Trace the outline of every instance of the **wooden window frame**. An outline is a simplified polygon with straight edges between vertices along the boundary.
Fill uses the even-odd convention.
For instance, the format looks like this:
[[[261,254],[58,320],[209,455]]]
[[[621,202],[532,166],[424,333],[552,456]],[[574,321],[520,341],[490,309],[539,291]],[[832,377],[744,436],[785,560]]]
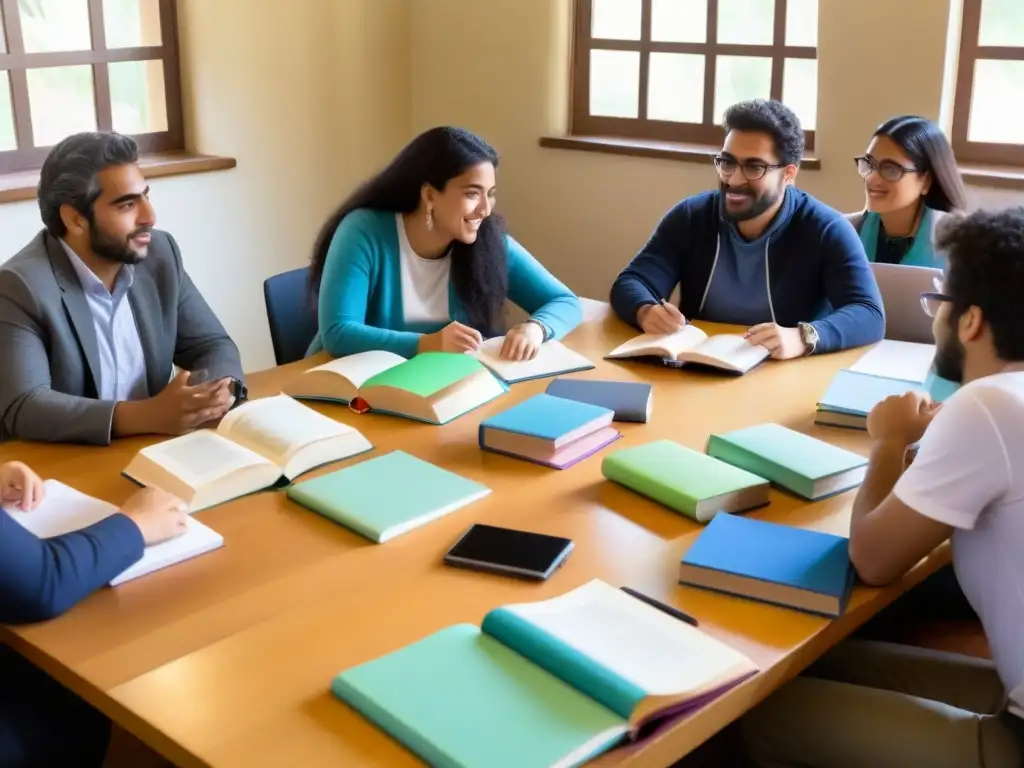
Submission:
[[[161,29],[161,45],[111,49],[106,48],[103,0],[87,0],[91,31],[91,50],[26,53],[22,36],[18,0],[0,0],[5,31],[7,53],[0,53],[0,70],[8,70],[11,98],[18,149],[0,152],[0,173],[16,173],[40,168],[51,147],[36,147],[33,134],[27,75],[28,69],[59,66],[91,65],[98,131],[113,131],[112,108],[108,64],[133,61],[161,60],[163,64],[167,125],[167,131],[131,135],[138,143],[140,154],[175,152],[184,149],[184,141],[177,22],[175,0],[159,0],[159,14]]]
[[[607,136],[678,143],[720,146],[725,136],[722,126],[714,124],[716,56],[753,56],[772,59],[770,98],[781,100],[785,59],[817,59],[817,46],[784,46],[786,22],[787,0],[775,0],[772,45],[721,44],[717,42],[718,12],[719,0],[707,0],[707,18],[706,41],[702,43],[657,42],[651,40],[652,0],[641,0],[641,40],[611,40],[591,37],[593,0],[575,0],[571,81],[570,136]],[[705,56],[703,103],[703,118],[700,124],[647,119],[649,55],[656,52],[698,54]],[[591,50],[635,51],[640,53],[638,117],[634,118],[601,117],[589,115]],[[805,149],[814,150],[815,131],[805,131]]]
[[[959,55],[953,112],[952,143],[957,159],[962,162],[1024,166],[1024,144],[1013,144],[969,141],[969,125],[974,92],[975,65],[978,60],[1013,60],[1024,61],[1024,46],[979,46],[982,0],[963,0],[963,6]]]

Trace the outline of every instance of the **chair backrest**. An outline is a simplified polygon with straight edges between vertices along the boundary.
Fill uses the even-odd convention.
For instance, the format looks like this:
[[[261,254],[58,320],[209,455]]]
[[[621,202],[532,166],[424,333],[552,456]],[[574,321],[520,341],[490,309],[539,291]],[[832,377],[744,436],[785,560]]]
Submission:
[[[318,320],[316,303],[310,296],[308,289],[309,267],[303,267],[270,277],[264,281],[264,295],[273,348],[277,364],[281,365],[302,359],[318,330]]]

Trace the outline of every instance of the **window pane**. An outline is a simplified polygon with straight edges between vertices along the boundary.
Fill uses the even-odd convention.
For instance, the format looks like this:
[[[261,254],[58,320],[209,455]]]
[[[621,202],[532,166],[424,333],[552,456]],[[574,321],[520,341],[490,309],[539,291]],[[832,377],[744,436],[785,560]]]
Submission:
[[[707,0],[653,0],[652,13],[652,40],[662,42],[678,42],[701,43],[706,42],[707,34]]]
[[[39,147],[51,146],[71,134],[83,131],[94,131],[97,127],[94,96],[92,69],[89,65],[28,69],[27,75],[34,143]]]
[[[590,115],[597,116],[637,118],[638,114],[639,92],[639,52],[627,51],[592,50],[590,60]]]
[[[107,48],[116,48],[150,46],[158,46],[162,44],[160,17],[159,0],[103,0],[105,36]]]
[[[756,98],[766,98],[770,95],[772,59],[764,57],[734,56],[719,56],[716,63],[715,104],[714,111],[716,124],[721,124],[725,109],[738,102]]]
[[[641,36],[641,0],[593,0],[593,9],[591,29],[592,38],[630,40],[639,40]]]
[[[703,88],[705,61],[704,55],[690,54],[652,53],[650,57],[648,79],[648,119],[693,123],[701,123],[703,119]]]
[[[774,32],[774,0],[719,0],[717,39],[718,43],[768,45],[773,44]]]
[[[1012,111],[1012,105],[1024,103],[1024,60],[978,60],[975,65],[972,103],[968,133],[968,141],[1024,144],[1024,123],[1008,114],[1008,110]]]
[[[25,49],[29,53],[78,50],[91,50],[91,31],[87,0],[18,0],[19,12]]]
[[[0,71],[0,151],[17,150],[17,146],[8,71]]]
[[[784,63],[782,101],[794,111],[800,120],[804,130],[814,130],[816,123],[817,89],[817,78],[818,68],[816,59],[786,59]]]
[[[128,134],[162,132],[167,130],[166,99],[165,95],[163,62],[159,60],[113,63],[109,65],[109,73],[113,127],[115,131]]]
[[[786,21],[785,44],[789,46],[801,46],[816,47],[818,34],[818,0],[788,0],[786,8]]]
[[[981,14],[980,25],[979,44],[985,46],[1024,46],[1024,4],[1019,0],[983,0]]]

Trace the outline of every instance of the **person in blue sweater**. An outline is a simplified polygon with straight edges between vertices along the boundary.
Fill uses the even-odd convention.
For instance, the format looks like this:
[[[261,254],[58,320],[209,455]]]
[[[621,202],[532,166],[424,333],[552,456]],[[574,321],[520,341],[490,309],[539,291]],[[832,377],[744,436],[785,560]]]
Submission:
[[[42,500],[43,484],[39,477],[21,462],[10,462],[0,467],[0,623],[14,624],[38,622],[57,617],[140,559],[145,547],[183,534],[186,516],[184,502],[164,492],[151,489],[138,490],[115,514],[87,528],[43,541],[20,525],[11,515],[31,515]],[[75,766],[89,768],[103,764],[110,736],[110,723],[105,717],[5,645],[0,645],[0,766]]]
[[[474,351],[485,337],[505,335],[501,356],[514,361],[532,359],[544,341],[561,338],[582,321],[580,300],[507,233],[502,218],[493,213],[498,153],[478,136],[456,127],[435,127],[418,136],[399,153],[385,169],[359,187],[328,220],[317,238],[310,270],[311,289],[318,297],[319,330],[308,353],[324,350],[336,357],[371,350],[386,350],[407,358],[426,351]],[[503,311],[506,298],[527,312],[529,319],[504,331]]]
[[[865,209],[847,217],[856,229],[865,248],[869,261],[944,269],[945,261],[932,245],[937,226],[946,213],[966,211],[966,192],[951,145],[939,126],[926,118],[905,115],[891,118],[877,128],[865,153],[855,158],[857,171],[865,183]]]
[[[747,326],[748,343],[764,346],[775,359],[786,359],[865,345],[880,340],[884,334],[884,315],[881,298],[863,247],[850,223],[839,213],[794,186],[804,146],[803,129],[795,114],[778,101],[754,100],[730,106],[725,115],[726,136],[722,152],[713,159],[720,179],[720,188],[684,199],[666,214],[643,249],[618,276],[611,290],[611,304],[620,318],[650,334],[667,334],[680,329],[690,318]],[[666,300],[678,285],[681,291],[678,308]]]

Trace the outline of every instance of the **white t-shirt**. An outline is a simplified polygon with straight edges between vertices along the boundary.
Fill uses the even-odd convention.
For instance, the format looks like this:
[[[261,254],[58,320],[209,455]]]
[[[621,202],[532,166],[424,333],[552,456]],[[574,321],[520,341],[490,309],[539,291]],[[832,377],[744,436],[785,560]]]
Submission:
[[[969,383],[945,402],[921,441],[917,457],[894,487],[895,496],[920,514],[954,527],[952,542],[954,566],[960,586],[982,621],[998,673],[1008,692],[1011,711],[1024,718],[1024,371],[998,373]]]
[[[404,321],[409,324],[441,322],[446,323],[449,319],[449,286],[451,258],[449,253],[439,259],[428,259],[421,257],[414,252],[409,242],[401,213],[396,213],[396,224],[399,243],[401,267],[401,283]]]

